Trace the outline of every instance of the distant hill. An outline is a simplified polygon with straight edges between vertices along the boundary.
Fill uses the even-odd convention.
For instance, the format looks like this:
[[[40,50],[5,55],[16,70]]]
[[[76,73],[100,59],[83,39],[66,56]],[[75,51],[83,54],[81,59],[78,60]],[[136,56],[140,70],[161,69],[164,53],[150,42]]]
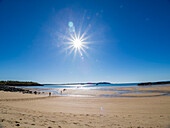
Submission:
[[[45,85],[81,85],[92,84],[96,85],[103,84],[112,84],[108,82],[100,82],[96,83],[92,82],[88,82],[86,83],[71,83],[57,84],[42,84]]]
[[[139,83],[138,86],[142,86],[153,85],[163,85],[170,84],[170,81],[161,81],[159,82],[151,82]]]
[[[44,86],[36,82],[29,82],[25,81],[27,82],[21,81],[0,81],[0,85],[4,85],[13,86]]]
[[[103,84],[112,84],[108,82],[99,82],[97,83],[96,84],[96,85]]]

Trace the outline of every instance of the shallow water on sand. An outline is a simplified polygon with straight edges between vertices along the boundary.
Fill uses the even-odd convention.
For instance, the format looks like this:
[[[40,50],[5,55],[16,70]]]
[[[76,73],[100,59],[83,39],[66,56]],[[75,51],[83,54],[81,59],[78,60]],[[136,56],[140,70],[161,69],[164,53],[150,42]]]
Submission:
[[[160,93],[160,95],[155,95],[158,96],[170,95],[170,93],[169,92],[159,91],[150,91],[152,90],[145,91],[141,91],[137,89],[136,88],[139,87],[138,85],[137,87],[137,83],[132,83],[134,84],[107,84],[95,85],[91,84],[81,85],[52,85],[36,86],[32,87],[32,86],[23,87],[23,88],[27,88],[33,91],[47,92],[45,93],[41,93],[44,95],[48,95],[47,91],[48,92],[51,92],[53,96],[54,95],[67,96],[84,97],[139,97],[137,96],[124,95],[122,94],[146,93],[144,94],[155,93]],[[89,93],[85,94],[81,94],[82,91],[91,91],[99,93],[103,91],[104,92],[114,91],[113,92],[113,94],[103,94],[101,93],[100,95],[90,94]],[[135,88],[135,89],[134,90],[130,90],[122,89],[124,90],[118,89],[112,89],[109,87],[127,88]],[[170,85],[155,85],[153,86],[140,86],[141,87],[155,87],[166,86],[170,86]],[[79,93],[78,94],[70,93],[64,93],[68,90],[72,90],[73,92],[75,91],[79,91]],[[145,97],[152,97],[150,96],[142,96]]]

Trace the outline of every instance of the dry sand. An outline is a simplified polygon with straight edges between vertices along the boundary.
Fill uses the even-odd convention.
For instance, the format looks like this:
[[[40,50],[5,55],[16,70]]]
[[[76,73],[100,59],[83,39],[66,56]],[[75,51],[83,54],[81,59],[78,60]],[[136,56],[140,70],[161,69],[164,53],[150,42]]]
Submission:
[[[4,128],[13,128],[17,127],[24,128],[94,128],[92,127],[99,128],[143,128],[170,128],[170,96],[144,97],[108,97],[76,97],[52,96],[50,97],[46,96],[34,95],[18,93],[4,92],[0,91],[0,125]],[[160,90],[162,89],[166,91],[166,88],[159,88]],[[169,88],[167,86],[167,91]],[[149,89],[152,90],[152,88]]]

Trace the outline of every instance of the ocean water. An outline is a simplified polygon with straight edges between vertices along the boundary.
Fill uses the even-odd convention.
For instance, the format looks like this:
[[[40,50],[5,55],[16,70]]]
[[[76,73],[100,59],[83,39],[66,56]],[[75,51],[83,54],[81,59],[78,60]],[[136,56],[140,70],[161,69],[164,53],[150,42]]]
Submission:
[[[83,84],[67,85],[63,85],[55,84],[51,85],[49,83],[47,86],[47,84],[43,86],[25,86],[21,88],[28,88],[30,90],[35,91],[46,92],[50,92],[54,95],[70,96],[81,97],[122,97],[121,94],[130,93],[145,93],[137,90],[134,91],[126,90],[111,89],[106,87],[117,87],[121,88],[132,87],[139,87],[138,84],[139,83],[127,83],[125,84],[101,84],[97,85],[93,84],[87,84],[81,85]],[[69,88],[78,90],[82,91],[81,90],[100,91],[116,91],[117,93],[113,95],[102,95],[98,96],[90,95],[79,95],[65,94],[61,93],[60,94],[61,90],[66,89],[70,89]],[[154,87],[161,86],[170,86],[170,85],[153,85]],[[153,91],[146,91],[148,92],[144,92],[147,93],[153,93]],[[152,87],[152,85],[150,86],[139,86],[142,87]],[[163,92],[158,92],[161,93],[163,94]],[[128,97],[130,96],[126,96],[124,97]],[[169,95],[169,93],[166,94]],[[157,92],[156,90],[155,92]]]
[[[83,88],[96,87],[94,88],[99,87],[121,87],[134,86],[132,87],[137,86],[138,83],[127,83],[125,84],[101,84],[97,85],[93,84],[87,84],[81,85],[83,84],[68,85],[64,85],[60,84],[62,85],[56,84],[44,84],[44,86],[26,86],[24,87],[23,85],[23,88]]]

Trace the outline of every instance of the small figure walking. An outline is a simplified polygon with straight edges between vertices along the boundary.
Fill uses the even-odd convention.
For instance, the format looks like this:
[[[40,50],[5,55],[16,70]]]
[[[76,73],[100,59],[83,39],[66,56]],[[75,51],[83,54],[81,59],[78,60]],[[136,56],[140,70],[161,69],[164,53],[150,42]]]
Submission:
[[[51,96],[51,92],[49,92],[49,96]]]
[[[37,93],[37,91],[34,91],[35,96]]]

